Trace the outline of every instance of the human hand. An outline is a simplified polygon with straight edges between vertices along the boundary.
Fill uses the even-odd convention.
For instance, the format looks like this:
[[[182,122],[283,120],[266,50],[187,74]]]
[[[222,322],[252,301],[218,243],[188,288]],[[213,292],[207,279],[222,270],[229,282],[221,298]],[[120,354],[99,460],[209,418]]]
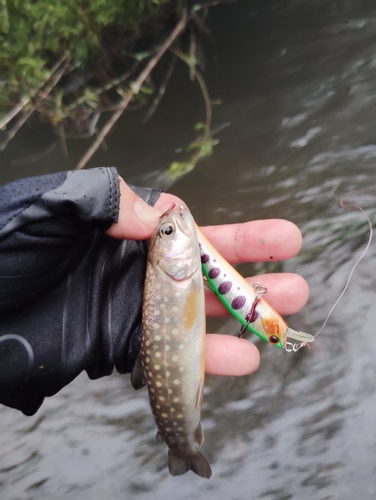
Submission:
[[[229,263],[268,261],[273,257],[273,261],[291,258],[300,250],[302,239],[299,229],[289,221],[274,219],[226,225],[202,227],[201,229],[205,235]],[[135,195],[121,178],[120,183],[121,198],[118,223],[111,226],[107,234],[115,238],[142,239],[150,238],[161,213],[169,208],[173,202],[185,205],[180,199],[173,195],[163,193],[152,208]],[[206,342],[206,373],[218,375],[239,376],[253,372],[258,368],[260,358],[259,352],[255,345],[246,340],[227,335],[208,334]],[[293,273],[278,273],[246,278],[250,283],[261,281],[268,289],[268,303],[281,314],[293,314],[300,310],[307,302],[309,293],[307,284],[303,278]],[[206,291],[206,308],[207,316],[224,316],[229,314],[213,293]]]

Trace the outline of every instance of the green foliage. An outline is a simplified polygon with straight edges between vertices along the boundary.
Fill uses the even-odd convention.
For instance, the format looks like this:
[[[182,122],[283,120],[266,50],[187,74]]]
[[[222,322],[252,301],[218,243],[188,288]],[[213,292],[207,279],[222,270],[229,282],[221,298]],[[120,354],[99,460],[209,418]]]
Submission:
[[[205,101],[206,121],[195,125],[198,136],[186,149],[184,161],[172,163],[165,174],[169,180],[176,180],[194,169],[200,159],[210,156],[215,144],[210,132],[212,111],[210,98],[205,82],[198,69],[198,60],[195,54],[183,52],[176,43],[173,49],[175,55],[161,84],[157,89],[150,78],[140,86],[137,76],[145,66],[145,60],[151,61],[158,56],[160,46],[181,15],[187,0],[60,0],[56,2],[49,0],[0,0],[0,107],[3,112],[2,128],[10,128],[20,116],[20,125],[36,111],[47,118],[51,124],[58,127],[62,142],[68,137],[94,135],[100,115],[109,111],[124,110],[122,103],[128,104],[130,97],[136,106],[144,106],[152,101],[147,117],[151,115],[163,94],[174,67],[177,56],[189,66],[191,74],[199,84]],[[14,135],[12,128],[0,147],[1,152]],[[188,40],[183,38],[179,43],[186,47]],[[190,33],[194,30],[194,21],[190,19],[191,24]],[[17,131],[19,126],[17,121],[13,129]]]
[[[86,66],[90,58],[99,54],[102,47],[104,30],[118,28],[132,30],[138,29],[140,24],[157,10],[157,8],[168,0],[60,0],[56,2],[49,0],[0,0],[0,79],[2,85],[0,92],[7,90],[8,98],[11,91],[21,94],[32,91],[47,77],[48,69],[65,52],[69,53],[71,67]],[[3,97],[0,101],[7,101]]]
[[[175,181],[187,174],[195,168],[199,160],[209,156],[212,154],[215,143],[209,131],[206,131],[203,136],[197,138],[185,148],[186,152],[191,153],[191,156],[186,161],[176,162],[172,163],[167,170],[166,175],[168,179]],[[195,130],[200,130],[205,129],[204,124],[198,122],[195,126]]]

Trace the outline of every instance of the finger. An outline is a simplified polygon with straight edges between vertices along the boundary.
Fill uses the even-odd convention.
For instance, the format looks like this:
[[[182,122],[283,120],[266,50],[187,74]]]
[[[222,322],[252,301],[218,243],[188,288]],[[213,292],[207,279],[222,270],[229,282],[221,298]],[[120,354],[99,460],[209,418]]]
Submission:
[[[185,205],[181,199],[173,195],[162,193],[153,207],[150,206],[135,194],[124,181],[120,176],[119,178],[121,195],[118,222],[113,224],[105,233],[112,237],[123,239],[127,238],[137,240],[150,238],[158,222],[160,215],[174,203]]]
[[[222,256],[228,261],[234,263],[252,261],[256,262],[260,261],[283,260],[293,257],[299,252],[302,242],[302,237],[300,231],[296,225],[289,221],[278,219],[272,219],[270,220],[263,220],[253,221],[237,224],[201,227],[202,231]]]
[[[246,278],[246,281],[251,285],[258,280],[268,290],[264,297],[271,306],[282,315],[293,314],[299,311],[307,303],[309,296],[309,290],[308,285],[304,279],[300,276],[292,273],[283,273],[279,274],[271,274],[259,275],[255,277]],[[230,314],[216,296],[211,291],[206,291],[206,312],[207,316],[225,316]]]
[[[226,335],[214,334],[208,334],[206,337],[206,372],[213,375],[236,376],[242,376],[253,372],[258,368],[260,360],[259,352],[255,345],[246,340]]]
[[[151,207],[135,194],[124,181],[122,178],[119,178],[120,186],[120,204],[118,218],[118,222],[113,224],[106,232],[109,236],[116,238],[125,239],[125,238],[138,240],[139,239],[146,239],[151,237],[153,231],[157,225],[161,212],[155,208]]]
[[[162,213],[167,210],[171,207],[172,203],[176,203],[182,205],[187,208],[188,208],[184,202],[181,199],[174,195],[167,193],[161,193],[160,197],[159,198],[155,204],[154,207],[162,212]]]

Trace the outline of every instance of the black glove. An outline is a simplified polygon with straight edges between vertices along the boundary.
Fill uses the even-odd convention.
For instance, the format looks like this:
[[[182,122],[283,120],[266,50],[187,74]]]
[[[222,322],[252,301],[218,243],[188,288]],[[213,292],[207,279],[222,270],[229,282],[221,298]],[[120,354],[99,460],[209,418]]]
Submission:
[[[100,168],[84,171],[68,172],[20,180],[0,188],[0,403],[20,410],[28,416],[37,411],[46,396],[52,396],[85,369],[91,379],[111,374],[115,366],[119,373],[131,372],[140,344],[142,299],[148,241],[116,240],[105,235],[103,231],[117,221],[120,197],[118,176],[115,168]],[[131,188],[147,203],[153,206],[161,192],[142,188]]]

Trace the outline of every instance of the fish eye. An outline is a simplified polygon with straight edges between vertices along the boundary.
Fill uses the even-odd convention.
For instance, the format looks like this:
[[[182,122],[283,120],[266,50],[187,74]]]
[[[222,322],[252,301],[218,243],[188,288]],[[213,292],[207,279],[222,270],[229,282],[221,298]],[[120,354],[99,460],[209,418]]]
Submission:
[[[269,342],[273,344],[277,344],[279,341],[279,340],[278,336],[274,335],[273,335],[269,337]]]
[[[159,236],[163,238],[164,238],[168,237],[172,235],[175,229],[175,227],[172,223],[168,222],[166,222],[162,224],[159,230]]]

